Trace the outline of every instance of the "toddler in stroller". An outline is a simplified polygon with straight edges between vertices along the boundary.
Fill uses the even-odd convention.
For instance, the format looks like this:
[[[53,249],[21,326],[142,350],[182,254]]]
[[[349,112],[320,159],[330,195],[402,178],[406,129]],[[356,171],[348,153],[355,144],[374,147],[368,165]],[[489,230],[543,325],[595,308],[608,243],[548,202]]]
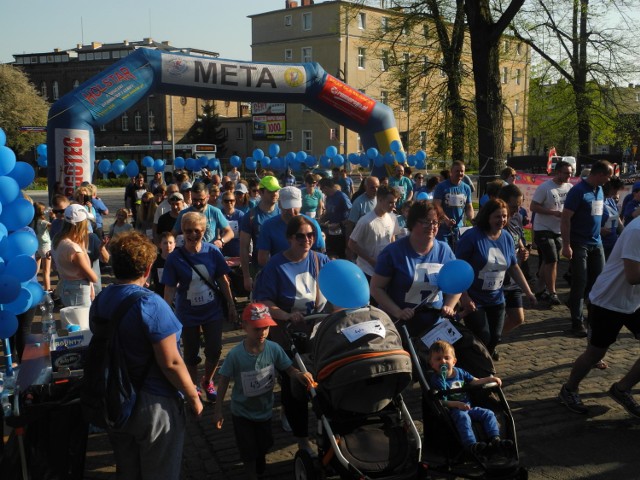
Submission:
[[[342,478],[362,478],[391,479],[416,478],[421,451],[421,439],[401,395],[404,388],[410,384],[412,367],[409,354],[404,350],[398,333],[389,316],[377,308],[367,307],[334,312],[317,323],[311,337],[311,351],[305,359],[319,386],[311,390],[313,408],[318,418],[318,443],[319,460],[326,473],[338,475]],[[296,478],[315,478],[315,466],[305,451],[298,451],[295,464]],[[305,366],[301,356],[296,354],[301,370]]]

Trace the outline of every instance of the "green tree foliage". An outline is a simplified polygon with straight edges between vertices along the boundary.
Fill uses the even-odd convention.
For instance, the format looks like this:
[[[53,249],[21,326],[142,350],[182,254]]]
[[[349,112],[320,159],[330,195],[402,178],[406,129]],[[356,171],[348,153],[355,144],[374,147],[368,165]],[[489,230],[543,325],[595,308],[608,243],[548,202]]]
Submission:
[[[207,143],[217,145],[217,157],[222,158],[226,151],[225,140],[225,136],[223,131],[217,114],[215,110],[215,103],[211,102],[205,102],[202,107],[202,114],[199,118],[188,131],[179,143],[184,144]]]
[[[23,133],[19,131],[19,126],[45,126],[47,122],[47,117],[49,105],[37,92],[35,88],[29,81],[27,76],[18,68],[11,65],[0,64],[0,127],[5,131],[7,138],[7,146],[13,149],[17,155],[23,155],[37,145],[46,141],[46,134]]]

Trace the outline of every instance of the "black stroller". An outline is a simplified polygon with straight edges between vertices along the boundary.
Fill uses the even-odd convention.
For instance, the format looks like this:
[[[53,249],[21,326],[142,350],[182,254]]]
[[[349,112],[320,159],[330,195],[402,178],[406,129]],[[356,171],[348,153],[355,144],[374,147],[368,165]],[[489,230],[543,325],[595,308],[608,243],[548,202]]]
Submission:
[[[428,476],[429,471],[442,475],[465,478],[498,479],[528,479],[528,471],[520,465],[515,423],[507,401],[500,387],[495,383],[439,391],[431,389],[427,381],[425,373],[428,368],[428,349],[425,342],[434,338],[423,335],[416,338],[409,335],[406,325],[400,323],[398,327],[404,343],[411,355],[414,366],[414,375],[420,384],[423,396],[424,446],[423,467]],[[493,410],[501,426],[502,438],[512,441],[512,447],[503,449],[490,457],[479,454],[471,454],[463,449],[456,429],[447,409],[442,402],[443,397],[465,391],[472,399],[472,404]],[[459,366],[477,377],[484,377],[496,373],[490,355],[482,343],[474,337],[472,333],[458,322],[446,323],[449,330],[452,326],[461,337],[454,345]],[[474,430],[478,439],[483,439],[485,434],[480,427],[474,424]]]
[[[318,318],[309,342],[305,346],[301,338],[294,339],[294,354],[300,369],[311,371],[319,385],[311,391],[311,402],[318,421],[318,458],[314,459],[305,451],[298,451],[295,460],[295,479],[305,480],[331,476],[348,479],[415,479],[420,469],[421,438],[400,393],[411,383],[411,358],[402,347],[400,336],[388,315],[373,306],[352,310],[344,310]],[[310,350],[302,359],[299,351]]]

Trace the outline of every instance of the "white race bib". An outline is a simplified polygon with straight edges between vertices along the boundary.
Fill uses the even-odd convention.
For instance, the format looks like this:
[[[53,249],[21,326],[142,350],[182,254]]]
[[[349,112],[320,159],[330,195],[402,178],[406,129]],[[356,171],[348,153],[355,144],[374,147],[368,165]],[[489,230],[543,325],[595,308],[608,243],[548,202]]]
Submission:
[[[259,370],[245,372],[241,372],[241,379],[243,392],[246,397],[254,397],[272,391],[275,385],[275,369],[273,365],[268,366]]]
[[[482,290],[494,291],[500,289],[503,284],[505,275],[505,271],[496,271],[494,272],[485,272],[483,281]]]
[[[603,212],[604,204],[603,200],[596,200],[592,202],[591,209],[591,215],[594,216],[602,216]]]
[[[466,200],[466,199],[465,195],[461,194],[449,194],[448,196],[447,203],[449,207],[461,208],[465,206]]]

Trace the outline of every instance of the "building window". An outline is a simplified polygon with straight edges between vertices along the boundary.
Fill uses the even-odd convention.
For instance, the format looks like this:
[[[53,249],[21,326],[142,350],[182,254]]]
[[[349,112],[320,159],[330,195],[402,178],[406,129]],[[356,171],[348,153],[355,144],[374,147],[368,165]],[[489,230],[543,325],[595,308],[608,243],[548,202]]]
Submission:
[[[519,55],[523,54],[522,53],[522,43],[517,43],[516,48],[516,53]]]
[[[287,27],[291,27],[292,25],[292,15],[285,15],[284,18],[284,26]]]
[[[362,30],[366,29],[366,15],[364,12],[359,12],[361,13],[358,13],[358,27],[361,31]]]
[[[423,130],[419,132],[419,148],[423,150],[426,150],[427,144],[427,132]]]
[[[45,100],[47,97],[47,89],[46,82],[43,81],[41,84],[41,89],[40,87],[41,95]]]
[[[508,67],[503,67],[502,72],[502,84],[507,84],[508,80]]]
[[[112,52],[112,57],[115,59],[119,59],[120,57],[120,51],[116,51],[118,50]]]
[[[154,114],[152,110],[149,110],[148,113],[148,127],[149,131],[154,131],[155,129],[155,118]]]
[[[380,94],[380,103],[387,105],[388,105],[388,92],[386,91],[381,91]]]
[[[640,102],[640,93],[636,93],[635,96],[635,100],[636,102]]]
[[[138,112],[140,111],[136,111],[134,115],[134,130],[137,131],[142,131],[142,118],[140,113]]]
[[[237,127],[236,130],[236,140],[244,140],[244,129],[241,127]]]
[[[58,100],[59,98],[59,86],[58,81],[54,81],[52,85],[52,92],[53,100]]]
[[[406,113],[408,105],[408,100],[407,96],[403,94],[400,99],[400,110]]]
[[[221,128],[223,139],[227,140],[228,138],[228,128],[224,127]]]
[[[382,51],[381,64],[381,71],[387,71],[389,67],[389,51],[385,50]]]
[[[301,59],[303,63],[307,63],[312,61],[312,47],[303,47],[301,50]]]
[[[99,126],[99,130],[102,132],[104,132],[108,129],[106,129],[106,124],[102,124]]]
[[[73,89],[74,89],[78,88],[80,84],[79,80],[74,80],[73,83]]]
[[[307,31],[312,29],[312,15],[309,11],[309,13],[303,13],[302,16],[302,22],[303,30]]]
[[[121,120],[121,130],[124,131],[128,131],[129,129],[128,119],[128,115],[126,112],[122,115]]]
[[[521,84],[521,69],[516,69],[516,84],[519,85]]]
[[[383,33],[388,33],[389,31],[389,18],[387,17],[382,17],[381,20],[381,28]]]
[[[357,55],[358,61],[358,68],[363,69],[365,68],[365,57],[366,49],[362,47],[359,47],[358,50],[358,57]]]
[[[422,69],[424,74],[428,73],[430,63],[429,58],[430,57],[424,56],[423,59],[423,69]]]
[[[515,99],[514,104],[514,115],[518,115],[519,113],[519,99]]]
[[[425,93],[423,93],[421,97],[421,101],[420,108],[421,112],[425,112],[427,111],[428,101],[428,95]]]
[[[284,60],[287,61],[292,61],[292,49],[285,49],[284,56]]]
[[[302,133],[302,149],[306,152],[311,152],[313,148],[312,135],[312,131],[310,130],[303,130]]]
[[[409,53],[404,53],[403,56],[402,71],[403,73],[407,73],[409,69],[410,55]]]
[[[293,142],[293,131],[291,130],[287,130],[286,133],[285,141],[288,142]]]
[[[424,38],[429,38],[430,34],[430,27],[428,24],[424,24],[423,27],[423,34]]]
[[[504,40],[503,43],[503,53],[508,53],[510,45],[510,42],[506,40]]]

